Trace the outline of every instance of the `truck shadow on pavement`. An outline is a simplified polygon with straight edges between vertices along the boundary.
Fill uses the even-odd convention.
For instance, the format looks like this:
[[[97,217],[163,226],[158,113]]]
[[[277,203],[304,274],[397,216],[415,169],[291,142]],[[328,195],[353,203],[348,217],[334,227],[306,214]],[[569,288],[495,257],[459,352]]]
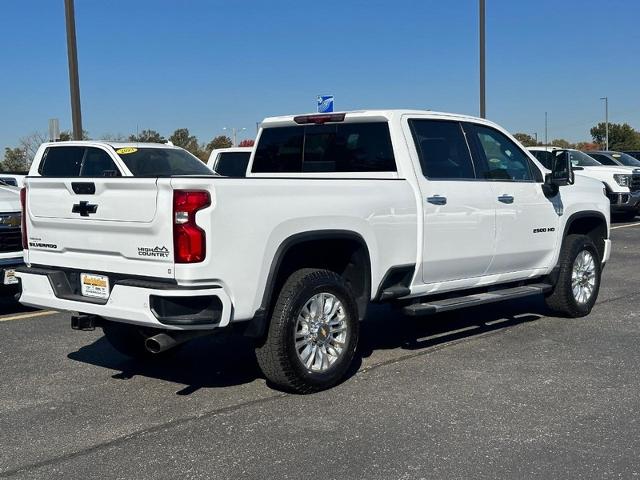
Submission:
[[[406,317],[388,306],[372,305],[365,320],[361,325],[359,350],[345,380],[355,375],[362,366],[364,360],[383,350],[399,350],[395,356],[384,355],[382,360],[373,359],[365,366],[373,366],[403,356],[402,351],[419,351],[474,337],[491,331],[507,329],[514,326],[539,319],[544,311],[544,305],[540,298],[534,298],[466,309],[430,317]],[[216,388],[242,385],[263,378],[256,361],[252,341],[239,335],[226,335],[220,334],[193,340],[178,348],[169,358],[145,362],[131,359],[115,351],[104,337],[67,355],[70,360],[120,371],[113,375],[114,379],[127,380],[137,376],[159,379],[186,386],[175,393],[179,395],[189,395],[203,388]]]

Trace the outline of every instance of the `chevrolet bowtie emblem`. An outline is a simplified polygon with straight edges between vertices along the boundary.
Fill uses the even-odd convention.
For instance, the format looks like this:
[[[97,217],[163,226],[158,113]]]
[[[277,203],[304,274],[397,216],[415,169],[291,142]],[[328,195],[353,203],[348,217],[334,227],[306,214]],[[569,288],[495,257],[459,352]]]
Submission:
[[[78,213],[82,216],[90,216],[88,215],[96,213],[98,205],[96,204],[89,204],[88,201],[81,201],[77,204],[73,204],[72,213]]]

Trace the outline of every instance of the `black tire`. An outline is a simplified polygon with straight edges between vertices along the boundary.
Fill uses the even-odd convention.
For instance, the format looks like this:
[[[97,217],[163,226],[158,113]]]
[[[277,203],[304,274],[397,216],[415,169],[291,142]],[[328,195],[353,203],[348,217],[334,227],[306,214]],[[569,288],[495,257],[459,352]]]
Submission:
[[[595,245],[587,235],[570,234],[564,239],[559,258],[559,273],[557,282],[552,293],[547,296],[545,300],[547,307],[557,314],[572,318],[582,317],[590,313],[597,299],[601,278],[601,260]],[[588,299],[582,303],[577,301],[572,288],[572,272],[577,256],[585,250],[590,253],[594,261],[595,284]]]
[[[354,296],[341,277],[334,272],[307,268],[296,271],[289,277],[280,291],[274,307],[266,339],[262,345],[256,348],[256,354],[259,365],[267,380],[279,388],[288,391],[306,394],[330,388],[339,382],[345,375],[353,359],[358,342],[359,328],[358,311]],[[306,367],[299,355],[295,345],[296,327],[298,316],[309,300],[318,293],[329,293],[336,297],[342,304],[346,320],[346,337],[341,354],[324,372],[315,372]]]
[[[172,349],[156,354],[148,351],[145,347],[145,340],[161,331],[149,328],[117,322],[108,321],[104,320],[102,326],[103,332],[106,338],[109,342],[117,351],[126,356],[139,360],[155,360],[165,358],[176,349]]]

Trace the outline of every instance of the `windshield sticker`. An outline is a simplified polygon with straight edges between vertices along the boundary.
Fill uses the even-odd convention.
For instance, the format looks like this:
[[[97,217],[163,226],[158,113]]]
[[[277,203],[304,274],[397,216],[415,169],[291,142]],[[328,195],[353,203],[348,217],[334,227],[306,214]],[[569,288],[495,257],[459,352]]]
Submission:
[[[126,148],[121,148],[116,150],[116,153],[120,155],[125,154],[135,153],[138,149],[133,147],[124,147]]]

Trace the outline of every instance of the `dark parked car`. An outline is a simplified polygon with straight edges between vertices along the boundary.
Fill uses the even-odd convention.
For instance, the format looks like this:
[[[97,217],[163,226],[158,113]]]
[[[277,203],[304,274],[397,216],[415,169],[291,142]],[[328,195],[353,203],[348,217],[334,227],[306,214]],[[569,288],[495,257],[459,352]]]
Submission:
[[[640,168],[640,160],[627,153],[614,151],[589,151],[584,153],[586,153],[604,165],[615,165]]]
[[[625,153],[639,160],[640,160],[640,151],[638,150],[634,150],[636,151],[626,151],[622,152]]]

